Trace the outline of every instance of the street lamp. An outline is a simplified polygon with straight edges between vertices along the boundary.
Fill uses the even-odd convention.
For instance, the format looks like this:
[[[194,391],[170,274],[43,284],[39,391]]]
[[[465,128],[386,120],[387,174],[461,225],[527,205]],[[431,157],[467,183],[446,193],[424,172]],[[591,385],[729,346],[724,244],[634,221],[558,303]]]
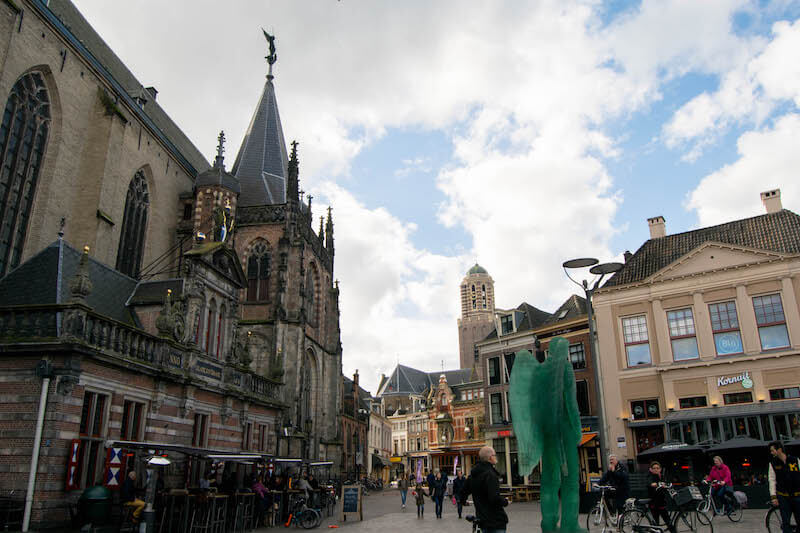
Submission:
[[[623,263],[611,262],[599,264],[599,260],[594,258],[579,258],[566,261],[562,264],[566,275],[570,280],[581,287],[585,292],[587,311],[587,316],[593,364],[596,402],[598,406],[597,413],[601,460],[601,471],[605,472],[608,466],[606,452],[604,404],[600,365],[594,321],[592,302],[592,296],[606,275],[617,272],[623,268]],[[577,269],[590,267],[589,272],[597,277],[591,283],[585,279],[577,282],[569,273],[569,269]]]

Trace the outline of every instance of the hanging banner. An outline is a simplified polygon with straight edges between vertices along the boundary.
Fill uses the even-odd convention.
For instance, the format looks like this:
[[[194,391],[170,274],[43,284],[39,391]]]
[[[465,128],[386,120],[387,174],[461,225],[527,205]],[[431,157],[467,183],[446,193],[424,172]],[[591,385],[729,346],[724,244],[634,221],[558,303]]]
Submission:
[[[457,468],[459,459],[458,455],[456,458],[455,456],[453,471],[453,476],[456,476],[457,472]]]
[[[417,459],[416,472],[416,479],[417,483],[421,483],[423,481],[422,474],[422,459]]]

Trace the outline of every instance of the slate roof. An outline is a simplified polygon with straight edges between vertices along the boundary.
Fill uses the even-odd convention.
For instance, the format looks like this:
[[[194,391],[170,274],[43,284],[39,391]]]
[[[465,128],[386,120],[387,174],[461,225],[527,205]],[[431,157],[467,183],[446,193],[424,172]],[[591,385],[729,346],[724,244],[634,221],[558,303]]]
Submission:
[[[154,281],[142,281],[137,284],[128,302],[131,305],[162,305],[168,289],[172,290],[172,300],[173,302],[182,295],[184,282],[182,278]]]
[[[623,269],[618,272],[603,285],[604,288],[618,286],[642,281],[703,244],[707,242],[718,242],[733,245],[790,254],[800,253],[800,216],[791,211],[784,209],[777,212],[734,221],[714,226],[666,236],[646,241],[624,265]]]
[[[523,301],[515,310],[525,313],[523,319],[517,327],[517,333],[526,331],[537,328],[545,324],[552,316],[550,313],[541,310]],[[497,330],[493,329],[483,340],[489,340],[498,338]]]
[[[461,369],[430,372],[426,372],[413,368],[402,365],[397,365],[390,376],[379,390],[379,396],[386,394],[422,394],[427,390],[438,385],[440,375],[444,373],[449,385],[452,386],[470,382],[472,369]]]
[[[288,174],[288,157],[278,110],[273,81],[268,78],[260,100],[249,125],[232,169],[232,174],[240,180],[241,192],[237,205],[243,207],[286,203],[286,181]]]
[[[56,241],[0,279],[0,306],[68,303],[70,299],[69,282],[74,275],[80,260],[82,253],[63,241]],[[137,281],[93,259],[90,254],[89,263],[89,274],[93,287],[87,299],[87,303],[96,313],[130,325],[136,325],[136,320],[125,303],[136,288]],[[61,270],[59,275],[59,257]]]
[[[144,87],[86,20],[70,0],[50,0],[45,8],[43,2],[37,2],[43,9],[47,9],[60,20],[73,35],[126,91],[129,96],[136,97],[145,94]],[[149,98],[142,111],[193,167],[199,173],[209,168],[210,164],[183,132],[169,117],[153,98]]]
[[[578,317],[587,315],[586,301],[583,297],[573,294],[545,321],[545,325],[553,324],[561,321],[574,319]]]
[[[214,185],[222,186],[234,192],[239,193],[240,191],[240,184],[238,179],[234,176],[226,171],[221,167],[214,166],[198,175],[195,181],[195,187]]]

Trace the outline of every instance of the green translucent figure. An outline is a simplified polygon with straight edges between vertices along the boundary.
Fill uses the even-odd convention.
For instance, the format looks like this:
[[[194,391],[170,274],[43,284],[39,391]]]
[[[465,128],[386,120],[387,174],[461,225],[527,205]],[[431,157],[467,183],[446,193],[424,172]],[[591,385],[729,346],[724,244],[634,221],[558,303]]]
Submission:
[[[579,477],[577,448],[581,438],[581,426],[576,397],[575,379],[572,367],[568,360],[568,341],[561,337],[554,337],[549,343],[549,356],[541,363],[527,350],[517,352],[510,378],[509,401],[513,426],[518,445],[520,473],[529,474],[541,459],[541,502],[542,520],[541,527],[543,532],[583,533],[587,531],[578,525]],[[561,497],[560,529],[559,525],[559,492]]]

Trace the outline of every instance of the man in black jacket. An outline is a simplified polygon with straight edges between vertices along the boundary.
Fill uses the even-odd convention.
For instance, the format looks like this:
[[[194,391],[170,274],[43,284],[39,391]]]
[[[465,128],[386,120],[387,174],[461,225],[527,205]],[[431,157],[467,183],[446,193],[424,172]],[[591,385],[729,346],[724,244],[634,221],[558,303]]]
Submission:
[[[462,519],[462,511],[463,505],[461,501],[461,494],[464,488],[466,480],[463,476],[462,471],[458,469],[457,476],[453,481],[453,495],[457,505],[458,517]]]
[[[463,506],[470,494],[472,494],[477,517],[481,521],[483,533],[501,533],[506,531],[508,519],[504,509],[508,504],[508,500],[500,495],[499,473],[495,470],[494,465],[498,462],[493,448],[486,446],[479,451],[479,462],[471,471],[470,476],[461,492],[460,500]]]
[[[610,495],[614,498],[608,500],[609,503],[613,502],[612,512],[620,513],[624,508],[625,502],[629,495],[629,478],[627,470],[619,461],[615,454],[610,454],[608,460],[609,464],[609,468],[599,481],[598,485],[609,485],[615,488],[614,495]]]

